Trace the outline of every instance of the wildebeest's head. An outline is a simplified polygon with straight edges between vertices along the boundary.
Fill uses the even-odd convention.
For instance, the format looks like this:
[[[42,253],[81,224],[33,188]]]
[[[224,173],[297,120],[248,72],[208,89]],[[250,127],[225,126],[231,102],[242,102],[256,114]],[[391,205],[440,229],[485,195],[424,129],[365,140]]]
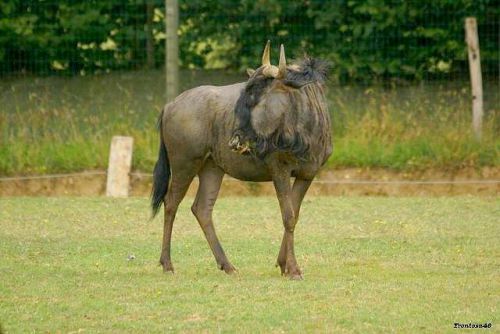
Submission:
[[[319,122],[330,122],[327,113],[324,98],[324,85],[329,67],[327,63],[317,59],[307,58],[296,64],[287,67],[283,44],[280,49],[279,67],[270,64],[270,42],[268,41],[263,53],[262,64],[257,70],[247,70],[250,77],[235,106],[236,126],[229,144],[232,149],[241,154],[251,153],[261,158],[274,151],[287,151],[299,157],[306,155],[315,128]]]

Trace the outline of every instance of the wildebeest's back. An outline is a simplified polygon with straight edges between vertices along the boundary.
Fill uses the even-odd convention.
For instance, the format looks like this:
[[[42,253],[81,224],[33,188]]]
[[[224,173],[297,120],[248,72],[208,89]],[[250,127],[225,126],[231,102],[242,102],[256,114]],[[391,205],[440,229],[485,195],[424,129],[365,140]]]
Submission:
[[[174,101],[166,105],[162,117],[162,131],[164,140],[168,150],[171,163],[175,164],[175,161],[182,160],[204,159],[212,146],[214,139],[212,135],[212,130],[217,118],[217,114],[223,114],[228,113],[226,109],[231,109],[231,105],[234,105],[239,93],[241,84],[219,87],[213,86],[200,86],[186,91],[176,97]],[[224,90],[224,94],[220,93]]]

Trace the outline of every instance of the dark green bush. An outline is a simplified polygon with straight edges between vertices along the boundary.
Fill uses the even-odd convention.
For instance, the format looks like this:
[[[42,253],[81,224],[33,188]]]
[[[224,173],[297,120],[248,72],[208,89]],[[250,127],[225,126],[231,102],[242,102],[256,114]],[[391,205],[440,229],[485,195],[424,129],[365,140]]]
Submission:
[[[500,6],[496,0],[375,0],[299,1],[277,0],[258,1],[252,0],[180,0],[180,37],[181,65],[185,68],[226,68],[239,69],[257,66],[264,43],[269,38],[275,43],[285,43],[289,57],[300,57],[303,52],[329,59],[334,63],[334,74],[338,79],[368,81],[387,78],[416,79],[452,78],[467,71],[467,56],[464,41],[464,17],[473,16],[478,18],[483,70],[486,75],[498,75]],[[4,0],[0,5],[0,75],[15,72],[29,72],[39,74],[63,73],[70,74],[99,72],[117,69],[139,68],[147,65],[147,40],[151,42],[155,66],[162,66],[164,57],[164,0],[113,0],[109,1],[61,0]]]

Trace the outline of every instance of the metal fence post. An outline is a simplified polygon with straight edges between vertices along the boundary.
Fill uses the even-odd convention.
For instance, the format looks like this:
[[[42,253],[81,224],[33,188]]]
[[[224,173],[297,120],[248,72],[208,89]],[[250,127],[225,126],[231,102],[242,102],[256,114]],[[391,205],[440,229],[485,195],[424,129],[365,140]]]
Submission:
[[[483,94],[482,79],[480,59],[480,53],[476,17],[470,17],[465,19],[466,41],[468,48],[468,55],[471,85],[472,94],[473,124],[473,128],[476,139],[480,140],[482,135],[483,104]]]
[[[178,38],[177,34],[179,13],[177,0],[165,0],[166,12],[166,44],[165,46],[166,50],[165,54],[166,74],[166,96],[167,102],[172,101],[178,94],[178,69],[179,65],[178,44]]]

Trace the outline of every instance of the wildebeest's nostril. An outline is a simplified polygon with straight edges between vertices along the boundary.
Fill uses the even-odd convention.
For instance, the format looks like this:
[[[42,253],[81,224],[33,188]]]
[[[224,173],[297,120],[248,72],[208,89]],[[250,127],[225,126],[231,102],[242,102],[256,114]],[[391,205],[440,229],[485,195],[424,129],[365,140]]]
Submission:
[[[240,138],[237,134],[230,139],[230,140],[228,144],[231,149],[233,150],[237,150],[237,149],[240,144]]]
[[[232,151],[241,154],[245,154],[250,152],[250,144],[247,140],[245,143],[241,143],[241,139],[239,135],[234,135],[230,140],[228,144]]]

